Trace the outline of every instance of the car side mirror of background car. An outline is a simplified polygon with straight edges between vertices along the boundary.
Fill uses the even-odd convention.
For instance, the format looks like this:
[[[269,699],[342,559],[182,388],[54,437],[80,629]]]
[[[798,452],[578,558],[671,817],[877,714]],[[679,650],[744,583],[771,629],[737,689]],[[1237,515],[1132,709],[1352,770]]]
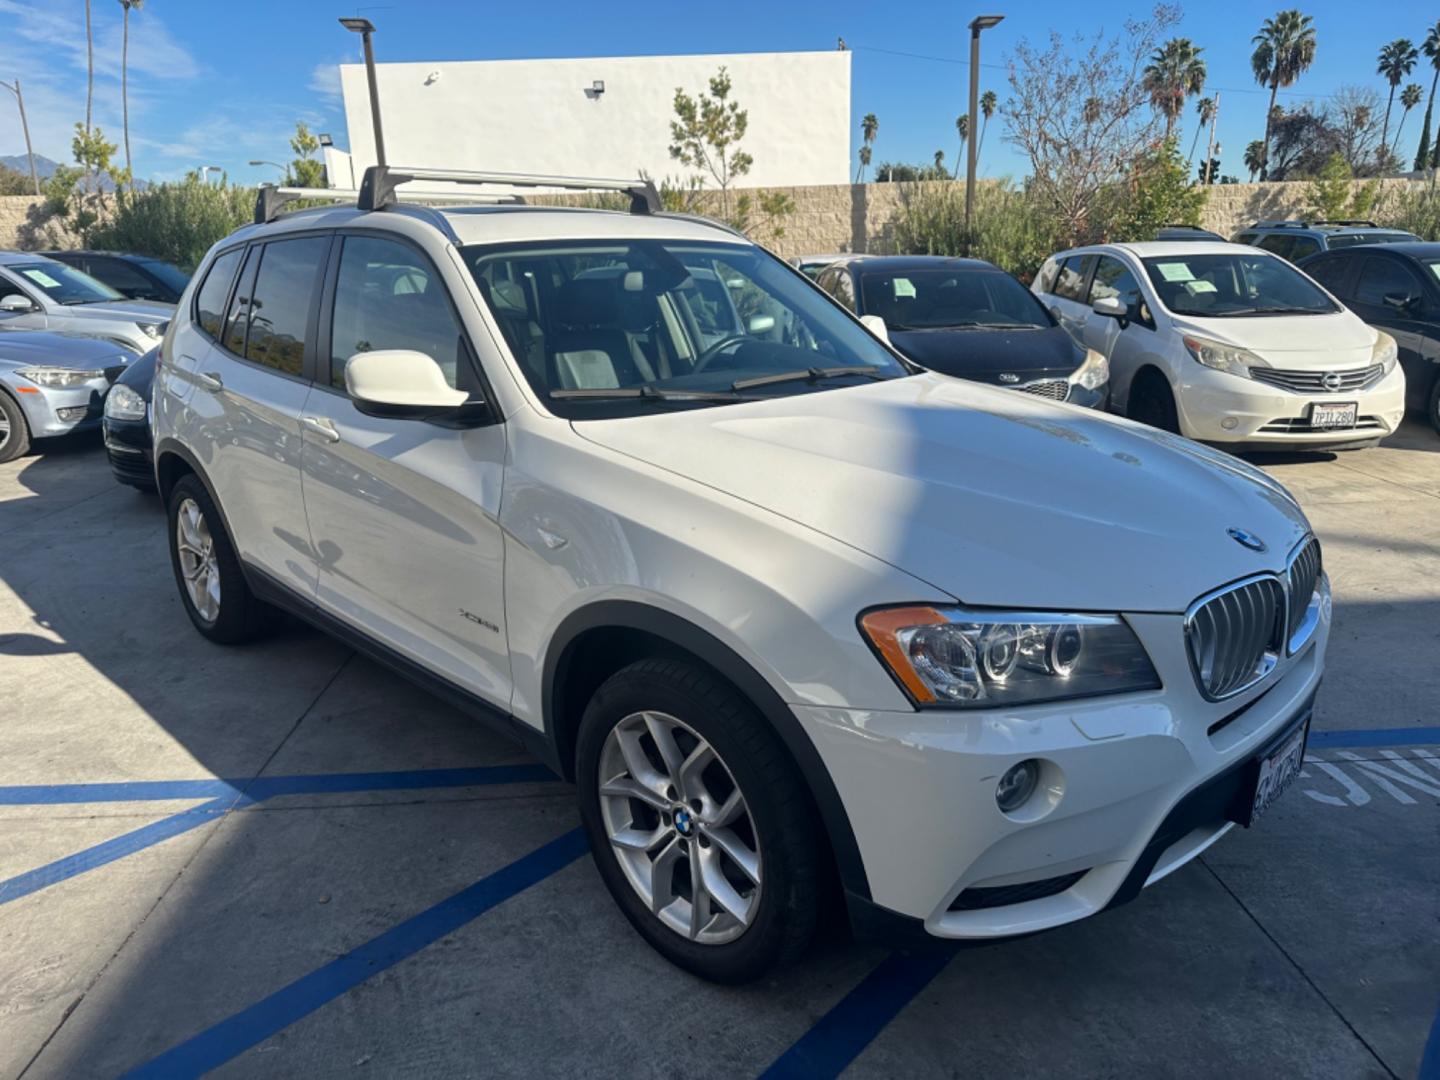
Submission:
[[[1098,315],[1120,319],[1125,318],[1128,314],[1128,309],[1124,302],[1117,297],[1099,297],[1091,303],[1092,310]]]
[[[346,363],[345,372],[346,391],[358,410],[364,414],[383,418],[428,420],[445,418],[456,413],[471,400],[468,394],[449,385],[439,364],[425,353],[411,350],[377,350],[354,354]]]
[[[861,315],[860,321],[873,335],[886,344],[890,344],[887,326],[881,316],[873,315]]]
[[[11,313],[27,313],[35,310],[35,305],[24,296],[17,293],[8,295],[0,299],[0,311]]]
[[[1400,312],[1408,312],[1417,302],[1419,298],[1399,293],[1384,294],[1383,301],[1386,306]]]

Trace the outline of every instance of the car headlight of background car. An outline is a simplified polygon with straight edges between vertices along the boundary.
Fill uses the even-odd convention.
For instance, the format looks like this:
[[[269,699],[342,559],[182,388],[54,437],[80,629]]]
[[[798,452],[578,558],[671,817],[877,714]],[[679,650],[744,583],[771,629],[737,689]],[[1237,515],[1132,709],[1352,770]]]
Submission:
[[[116,384],[110,391],[105,400],[104,411],[105,417],[112,420],[135,421],[145,420],[147,413],[147,403],[141,395],[126,385]]]
[[[1117,615],[966,611],[958,608],[911,606],[871,610],[860,617],[860,626],[887,667],[918,705],[967,708],[1003,706],[1156,689],[1161,685],[1151,661],[1129,626]]]
[[[31,368],[18,371],[18,375],[41,386],[54,389],[74,388],[105,377],[103,371],[87,371],[64,368]]]
[[[1071,382],[1086,389],[1095,390],[1106,384],[1109,379],[1109,366],[1107,358],[1095,350],[1087,349],[1082,363],[1069,377]]]
[[[1270,364],[1254,353],[1246,349],[1186,333],[1182,339],[1186,348],[1194,359],[1204,366],[1244,378],[1250,378],[1250,368],[1269,368]]]
[[[1372,354],[1371,361],[1372,365],[1379,364],[1383,366],[1383,374],[1388,375],[1394,368],[1398,362],[1398,346],[1396,340],[1390,335],[1382,331],[1377,331],[1377,338],[1372,348]]]

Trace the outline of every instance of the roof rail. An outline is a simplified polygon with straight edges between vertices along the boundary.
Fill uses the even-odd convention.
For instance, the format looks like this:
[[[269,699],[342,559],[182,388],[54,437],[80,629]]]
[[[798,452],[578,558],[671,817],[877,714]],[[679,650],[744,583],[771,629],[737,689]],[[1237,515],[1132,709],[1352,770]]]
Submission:
[[[1189,229],[1201,231],[1211,231],[1198,224],[1184,223],[1168,223],[1159,227],[1166,229]]]
[[[285,206],[298,200],[321,200],[340,203],[358,203],[362,193],[360,189],[286,187],[263,183],[258,190],[255,217],[255,224],[265,224],[276,220],[284,211]],[[523,198],[517,195],[459,192],[455,193],[415,193],[404,201],[415,199],[427,199],[436,201],[498,204],[523,202]]]
[[[1315,222],[1314,224],[1319,225],[1361,227],[1380,228],[1374,221],[1363,219],[1330,219]]]
[[[1302,220],[1262,220],[1254,223],[1250,228],[1309,228],[1313,223]]]
[[[399,185],[418,180],[425,180],[464,184],[518,187],[555,188],[580,191],[607,191],[628,195],[631,201],[630,212],[636,214],[654,214],[662,209],[661,200],[653,182],[647,179],[634,180],[573,177],[376,165],[366,168],[357,203],[360,209],[370,211],[381,209],[398,201],[396,189]]]

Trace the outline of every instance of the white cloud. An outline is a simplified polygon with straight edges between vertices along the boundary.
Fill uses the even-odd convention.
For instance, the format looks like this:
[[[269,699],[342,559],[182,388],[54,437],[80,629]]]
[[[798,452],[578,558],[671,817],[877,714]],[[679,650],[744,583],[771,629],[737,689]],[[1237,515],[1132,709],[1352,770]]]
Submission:
[[[339,106],[341,99],[341,83],[339,69],[339,61],[317,64],[311,73],[307,87],[321,98],[327,106]]]

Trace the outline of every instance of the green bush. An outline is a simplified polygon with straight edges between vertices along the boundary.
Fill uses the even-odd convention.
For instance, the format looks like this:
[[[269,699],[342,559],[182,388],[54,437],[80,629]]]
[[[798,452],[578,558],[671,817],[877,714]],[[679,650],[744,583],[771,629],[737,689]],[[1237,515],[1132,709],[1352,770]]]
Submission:
[[[1029,283],[1047,256],[1064,245],[1059,236],[1055,216],[1042,209],[1027,193],[1006,181],[977,185],[974,210],[974,241],[968,254],[989,261]],[[905,184],[900,193],[900,208],[895,227],[895,247],[898,253],[955,256],[965,254],[965,186],[957,182]]]
[[[1398,191],[1388,191],[1379,199],[1375,212],[1375,219],[1382,225],[1409,231],[1428,241],[1440,240],[1440,192],[1432,186],[1420,187],[1412,185]]]
[[[169,261],[187,270],[193,270],[213,244],[253,220],[256,190],[223,182],[208,185],[192,174],[182,182],[162,184],[134,192],[124,191],[117,196],[114,216],[91,231],[89,241],[93,247],[141,254]]]
[[[1139,158],[1127,169],[1123,180],[1102,192],[1095,223],[1102,238],[1110,242],[1133,242],[1154,240],[1160,228],[1169,224],[1198,225],[1208,197],[1209,187],[1191,184],[1186,165],[1177,148],[1176,141],[1172,138]]]

